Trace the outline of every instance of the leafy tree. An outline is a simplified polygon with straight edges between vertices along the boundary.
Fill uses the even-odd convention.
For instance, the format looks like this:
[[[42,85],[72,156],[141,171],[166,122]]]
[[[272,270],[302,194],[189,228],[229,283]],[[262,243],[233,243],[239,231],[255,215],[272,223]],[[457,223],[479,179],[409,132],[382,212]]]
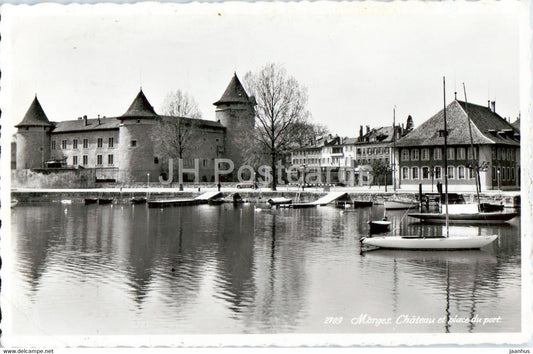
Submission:
[[[381,180],[384,179],[385,191],[387,191],[387,176],[389,176],[392,172],[390,165],[386,162],[380,159],[375,159],[371,161],[371,166],[372,170],[371,173],[378,184],[378,186],[381,186]]]
[[[257,146],[260,152],[265,150],[270,156],[270,165],[273,176],[272,190],[276,190],[276,164],[277,158],[287,151],[291,140],[298,128],[298,123],[305,122],[309,114],[306,109],[307,99],[307,90],[299,84],[295,78],[288,75],[285,69],[280,65],[269,63],[256,73],[248,72],[245,77],[245,84],[249,93],[255,97],[257,103],[256,108],[256,132],[255,137],[259,143]]]

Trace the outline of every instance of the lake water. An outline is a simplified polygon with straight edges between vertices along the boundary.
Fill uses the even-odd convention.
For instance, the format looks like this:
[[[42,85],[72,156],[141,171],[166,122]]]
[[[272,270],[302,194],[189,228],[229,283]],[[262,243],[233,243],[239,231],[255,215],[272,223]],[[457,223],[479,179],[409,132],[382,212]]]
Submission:
[[[42,203],[17,206],[11,210],[15,268],[11,281],[1,288],[11,296],[9,309],[3,303],[3,311],[16,311],[12,325],[13,332],[24,335],[90,335],[153,334],[286,333],[485,332],[518,332],[521,323],[520,232],[519,217],[504,225],[451,227],[450,233],[495,234],[500,236],[496,242],[479,251],[433,252],[411,251],[373,251],[360,255],[359,236],[367,234],[369,217],[380,218],[383,214],[383,207],[342,211],[333,207],[293,210],[270,210],[265,206],[206,205],[152,210],[144,206]],[[394,229],[401,234],[442,234],[443,226],[418,224],[403,211],[389,212]]]

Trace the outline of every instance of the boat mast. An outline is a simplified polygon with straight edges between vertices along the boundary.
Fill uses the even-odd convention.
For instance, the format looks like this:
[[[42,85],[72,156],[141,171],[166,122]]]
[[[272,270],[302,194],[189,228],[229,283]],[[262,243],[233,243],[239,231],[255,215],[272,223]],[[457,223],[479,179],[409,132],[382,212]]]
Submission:
[[[443,113],[444,115],[444,129],[443,133],[444,139],[444,166],[445,188],[445,219],[446,233],[446,237],[449,237],[449,227],[448,202],[449,204],[448,195],[448,182],[447,149],[447,139],[448,133],[447,129],[446,108],[445,80],[445,77],[443,77],[443,97],[444,109]]]
[[[395,167],[395,146],[396,136],[395,117],[395,110],[396,106],[394,106],[393,111],[393,140],[392,159],[392,171],[393,185],[393,189],[395,193],[396,191],[396,186]]]
[[[475,151],[472,132],[471,121],[468,112],[468,106],[466,92],[465,84],[463,83],[464,94],[465,100],[465,111],[467,115],[467,119],[468,123],[470,138],[470,142],[472,153],[472,164],[475,165],[475,170],[476,174],[475,178],[476,184],[476,191],[477,197],[478,211],[481,212],[480,196],[480,192],[479,167],[478,159],[475,158]]]

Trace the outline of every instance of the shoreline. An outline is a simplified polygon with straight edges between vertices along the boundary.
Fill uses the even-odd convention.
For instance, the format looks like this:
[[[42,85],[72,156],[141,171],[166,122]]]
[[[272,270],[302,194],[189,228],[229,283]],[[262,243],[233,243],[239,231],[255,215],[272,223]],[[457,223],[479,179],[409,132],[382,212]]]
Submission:
[[[44,202],[60,202],[64,200],[70,200],[76,202],[83,202],[85,198],[112,198],[119,204],[129,203],[130,198],[134,196],[143,197],[148,195],[150,199],[193,198],[207,192],[217,191],[217,188],[194,188],[185,187],[182,192],[176,188],[138,188],[106,188],[84,189],[43,189],[17,188],[11,190],[11,198],[23,203]],[[394,192],[390,187],[386,192],[383,188],[362,188],[338,187],[325,191],[321,188],[308,187],[303,191],[295,187],[279,187],[277,191],[273,191],[267,188],[253,189],[243,189],[222,187],[220,191],[225,199],[237,193],[247,202],[256,203],[266,203],[269,198],[278,197],[284,197],[301,202],[311,202],[331,192],[346,192],[353,200],[372,201],[377,204],[381,204],[384,200],[395,196],[415,200],[418,195],[418,191],[410,190],[398,190]],[[481,202],[503,203],[505,207],[514,208],[520,207],[520,191],[487,191],[480,194]],[[475,191],[452,192],[462,194],[467,202],[473,202],[477,199]],[[424,191],[424,193],[432,193],[430,191]]]

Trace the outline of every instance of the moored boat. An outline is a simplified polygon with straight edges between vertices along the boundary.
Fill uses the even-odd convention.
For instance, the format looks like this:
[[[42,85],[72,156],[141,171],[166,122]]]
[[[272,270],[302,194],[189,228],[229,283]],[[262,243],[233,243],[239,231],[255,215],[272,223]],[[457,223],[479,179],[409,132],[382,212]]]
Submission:
[[[419,203],[415,201],[398,199],[390,199],[384,201],[384,205],[385,209],[390,210],[410,209],[414,209],[419,207]]]
[[[275,198],[271,198],[266,202],[272,206],[280,205],[285,204],[292,204],[292,200],[284,197],[277,197]]]
[[[102,205],[107,204],[111,204],[113,203],[113,199],[111,198],[98,198],[98,204]]]
[[[145,197],[134,197],[130,198],[130,203],[133,204],[146,204],[147,202],[147,198]]]
[[[457,224],[458,223],[500,223],[508,221],[519,215],[517,212],[480,212],[476,213],[450,213],[448,216],[448,222]],[[446,223],[446,215],[443,213],[409,213],[408,216],[419,219],[424,222],[429,223]]]
[[[212,199],[208,200],[208,204],[211,205],[220,205],[224,203],[224,199],[220,198],[214,198],[216,199]]]
[[[85,205],[96,204],[98,203],[98,198],[86,198],[85,197],[84,202]]]
[[[372,246],[387,249],[400,249],[423,250],[460,250],[479,249],[491,243],[497,239],[498,235],[486,235],[482,236],[474,235],[450,235],[452,236],[431,237],[409,236],[380,236],[360,239],[362,244],[368,246]]]
[[[386,232],[390,230],[391,221],[385,220],[373,220],[368,222],[370,229],[370,233],[372,234]]]
[[[359,208],[372,207],[374,203],[372,201],[368,201],[354,200],[353,203],[353,207],[355,208]]]
[[[11,208],[15,207],[19,202],[19,201],[15,199],[11,199]]]

